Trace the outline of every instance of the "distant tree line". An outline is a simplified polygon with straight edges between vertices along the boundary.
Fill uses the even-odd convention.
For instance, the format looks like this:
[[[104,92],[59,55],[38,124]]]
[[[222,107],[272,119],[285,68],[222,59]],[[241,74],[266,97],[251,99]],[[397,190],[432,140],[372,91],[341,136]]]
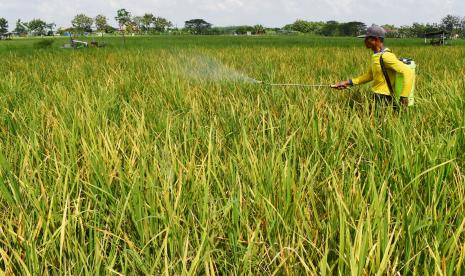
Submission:
[[[359,22],[353,21],[355,22],[340,23],[336,21],[318,22],[313,22],[302,20],[298,20],[293,23],[283,27],[283,30],[289,31],[293,31],[301,33],[309,33],[318,35],[331,36],[354,36],[363,34],[366,30],[367,27],[365,23]]]
[[[441,19],[440,23],[427,24],[419,23],[414,23],[409,26],[404,25],[404,26],[397,27],[393,25],[386,25],[382,26],[387,30],[387,36],[390,37],[399,38],[416,37],[420,38],[426,33],[441,31],[445,31],[449,32],[451,36],[465,38],[465,19],[458,16],[448,15]]]
[[[423,37],[425,33],[440,31],[447,31],[453,36],[457,36],[465,38],[465,18],[463,17],[451,15],[447,15],[442,19],[440,23],[429,24],[417,23],[413,23],[412,25],[396,26],[387,24],[382,26],[387,30],[387,37],[400,38],[404,38]],[[316,22],[302,20],[298,20],[293,23],[283,27],[283,30],[294,32],[305,33],[327,36],[356,36],[364,33],[367,27],[364,23],[355,21],[344,23],[340,23],[336,21]]]
[[[149,13],[134,16],[125,9],[119,9],[115,17],[118,27],[114,27],[109,24],[107,16],[101,15],[91,17],[85,14],[78,14],[72,19],[70,27],[55,30],[56,24],[48,23],[40,19],[35,19],[25,23],[18,18],[14,32],[20,36],[43,36],[70,33],[76,34],[93,33],[119,33],[123,35],[128,34],[160,34],[164,33],[177,34],[208,35],[244,35],[248,34],[255,35],[278,33],[298,33],[328,36],[356,36],[364,33],[367,27],[365,23],[356,21],[346,22],[329,21],[325,22],[298,20],[281,28],[266,28],[261,25],[243,26],[216,27],[203,19],[193,19],[186,21],[183,28],[177,28],[166,18]],[[438,23],[431,24],[415,23],[411,25],[398,26],[386,24],[382,26],[387,30],[387,36],[396,38],[423,37],[425,33],[444,30],[455,36],[465,38],[465,18],[459,16],[447,15]],[[9,25],[6,19],[0,17],[0,35],[8,32]]]
[[[72,27],[58,30],[61,33],[77,33],[77,34],[98,32],[99,33],[116,33],[114,32],[126,33],[149,34],[166,32],[173,26],[170,21],[162,17],[155,16],[151,13],[147,13],[141,16],[133,16],[130,12],[125,9],[119,9],[115,18],[118,24],[118,29],[109,25],[107,16],[102,15],[98,15],[94,18],[91,17],[84,14],[79,14],[75,16],[71,22]]]
[[[240,35],[244,35],[248,34],[257,35],[265,34],[273,29],[266,28],[262,25],[246,26],[237,26],[219,27],[215,27],[211,24],[202,19],[193,19],[185,22],[185,26],[181,31],[185,33],[196,35],[231,35],[235,34]]]

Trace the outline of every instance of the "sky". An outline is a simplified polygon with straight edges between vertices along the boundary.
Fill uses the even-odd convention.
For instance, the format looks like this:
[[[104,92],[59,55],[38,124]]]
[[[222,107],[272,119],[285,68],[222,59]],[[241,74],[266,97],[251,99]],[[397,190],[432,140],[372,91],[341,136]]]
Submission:
[[[0,17],[4,17],[9,21],[10,29],[14,28],[15,22],[19,18],[26,22],[35,18],[39,18],[49,22],[56,23],[57,27],[69,27],[72,19],[76,14],[81,13],[94,17],[98,14],[102,14],[108,17],[112,25],[116,25],[114,18],[117,10],[124,7],[134,15],[142,15],[147,12],[169,19],[175,26],[182,27],[185,21],[194,18],[202,18],[216,26],[247,25],[261,24],[267,27],[281,27],[298,19],[313,21],[322,21],[335,20],[340,22],[359,21],[369,24],[385,24],[408,25],[414,22],[429,23],[440,22],[441,18],[448,14],[458,15],[465,18],[465,0],[322,0],[179,0],[80,0],[76,1],[54,0],[0,0]]]

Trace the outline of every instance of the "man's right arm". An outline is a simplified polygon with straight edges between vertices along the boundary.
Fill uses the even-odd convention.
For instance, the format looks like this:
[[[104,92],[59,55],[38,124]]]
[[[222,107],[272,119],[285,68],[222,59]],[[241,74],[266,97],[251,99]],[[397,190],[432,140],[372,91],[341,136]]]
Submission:
[[[340,89],[344,89],[348,87],[349,86],[363,84],[369,82],[373,80],[373,76],[371,68],[368,72],[356,78],[345,81],[340,82],[334,85],[335,88]]]
[[[349,80],[350,81],[352,85],[358,85],[367,83],[373,80],[373,74],[371,68],[368,72],[356,78]]]

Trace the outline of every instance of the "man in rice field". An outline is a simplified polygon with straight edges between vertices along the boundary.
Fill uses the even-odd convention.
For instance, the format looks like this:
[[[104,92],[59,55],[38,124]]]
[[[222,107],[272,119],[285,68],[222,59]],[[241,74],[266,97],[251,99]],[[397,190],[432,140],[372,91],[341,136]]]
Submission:
[[[372,87],[375,101],[378,102],[390,104],[397,103],[397,100],[403,105],[409,105],[409,99],[414,83],[414,73],[410,67],[398,59],[389,49],[384,46],[385,31],[381,26],[373,25],[367,29],[366,35],[358,36],[365,39],[365,46],[373,51],[371,66],[368,72],[356,78],[342,81],[334,85],[339,89],[345,89],[350,86],[364,84],[373,81]],[[401,74],[403,77],[402,89],[400,93],[400,99],[395,98],[394,93],[394,89],[396,77],[397,74]]]

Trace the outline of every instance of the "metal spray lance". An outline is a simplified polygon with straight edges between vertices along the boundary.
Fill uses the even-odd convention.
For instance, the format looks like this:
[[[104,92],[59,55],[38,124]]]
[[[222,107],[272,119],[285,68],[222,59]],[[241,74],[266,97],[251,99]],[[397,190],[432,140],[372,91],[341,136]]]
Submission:
[[[289,83],[269,83],[261,81],[255,80],[254,79],[254,83],[259,84],[261,84],[269,86],[273,86],[290,87],[324,87],[337,88],[337,86],[336,85],[318,84],[307,84]]]

